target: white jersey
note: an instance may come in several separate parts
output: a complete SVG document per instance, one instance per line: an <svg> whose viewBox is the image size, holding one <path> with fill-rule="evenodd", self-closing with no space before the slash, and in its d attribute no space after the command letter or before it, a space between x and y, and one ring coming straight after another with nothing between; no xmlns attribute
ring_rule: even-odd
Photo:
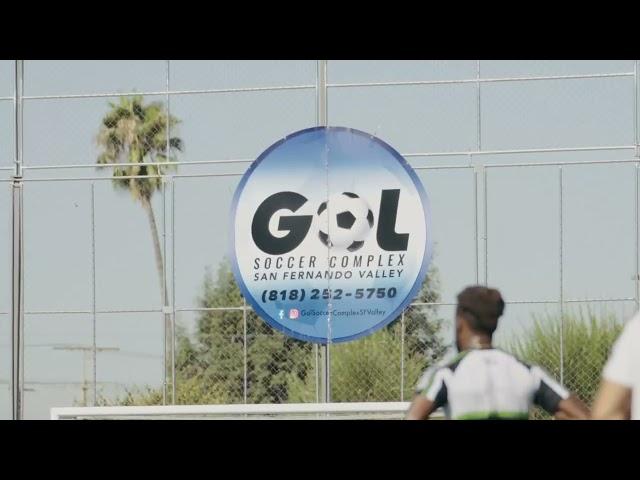
<svg viewBox="0 0 640 480"><path fill-rule="evenodd" d="M499 349L490 348L468 350L461 353L450 362L427 371L418 383L417 392L435 403L436 408L443 407L448 419L528 419L530 409L534 405L539 405L551 414L555 413L561 400L569 397L569 392L539 367L527 365L512 355Z"/></svg>
<svg viewBox="0 0 640 480"><path fill-rule="evenodd" d="M631 389L631 418L635 420L640 419L640 350L637 345L640 340L640 312L627 322L622 333L615 343L610 356L603 370L603 377L607 380L627 387Z"/></svg>

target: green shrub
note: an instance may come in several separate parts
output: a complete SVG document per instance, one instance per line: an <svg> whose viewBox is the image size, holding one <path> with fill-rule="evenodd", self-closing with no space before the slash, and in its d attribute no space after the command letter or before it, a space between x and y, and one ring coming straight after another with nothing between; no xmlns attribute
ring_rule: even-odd
<svg viewBox="0 0 640 480"><path fill-rule="evenodd" d="M436 342L424 351L411 351L406 342L403 350L401 334L401 324L398 320L394 324L371 335L355 341L331 345L331 402L369 402L400 401L402 388L404 400L409 400L413 394L415 386L419 377L425 369L442 356L445 349L440 343ZM315 402L315 375L311 374L304 378L297 377L292 375L289 380L289 399L293 402ZM435 329L440 329L430 320ZM402 368L404 368L404 378L402 378Z"/></svg>
<svg viewBox="0 0 640 480"><path fill-rule="evenodd" d="M563 333L562 352L563 364L563 382L566 387L590 406L600 382L601 373L613 343L621 331L623 324L614 314L606 313L598 316L589 310L584 311L580 309L577 313L571 312L566 313L561 317L549 314L534 317L532 325L507 340L503 348L528 363L539 365L557 380L561 379L561 330ZM549 418L537 411L535 417Z"/></svg>

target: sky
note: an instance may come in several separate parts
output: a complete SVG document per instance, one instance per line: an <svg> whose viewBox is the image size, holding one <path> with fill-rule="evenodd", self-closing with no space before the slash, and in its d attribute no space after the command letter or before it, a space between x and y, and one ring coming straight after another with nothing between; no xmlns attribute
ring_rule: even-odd
<svg viewBox="0 0 640 480"><path fill-rule="evenodd" d="M425 186L431 201L435 247L433 262L440 272L442 302L453 303L458 290L476 281L476 246L478 251L478 279L485 280L484 189L480 180L475 203L475 167L486 165L487 186L486 249L488 283L501 289L507 301L549 303L509 304L499 333L505 338L530 324L533 314L558 313L561 269L564 299L575 300L608 298L633 299L635 294L635 164L562 166L504 167L494 166L535 162L584 162L633 159L633 150L467 155L467 151L483 151L580 147L629 146L634 145L634 77L512 81L481 84L479 106L477 84L339 86L356 83L476 79L477 63L473 61L329 61L328 124L356 128L376 135L407 157ZM95 327L98 347L116 347L120 351L98 353L97 380L106 392L121 391L123 385L158 386L162 380L162 320L151 238L145 212L125 193L114 191L107 172L95 171L97 129L112 98L26 98L24 109L24 162L26 166L87 165L84 169L25 170L25 179L99 177L103 180L25 182L25 377L25 417L47 418L51 406L65 406L80 398L84 367L93 368L78 351L55 350L53 345L92 345L92 247L95 242L96 308L100 311L141 310L145 312L97 314ZM236 164L181 165L177 173L205 175L197 178L176 178L153 203L160 229L166 227L167 269L175 272L176 307L181 310L195 308L206 266L216 268L228 249L228 214L232 195L249 162L284 135L316 124L316 61L170 61L170 90L174 91L285 86L307 87L287 90L170 95L170 112L181 120L176 132L186 143L182 161L236 159ZM166 61L25 61L25 96L30 97L126 92L163 92L166 88ZM10 316L10 258L11 206L8 180L14 155L13 92L13 62L0 60L0 253L0 326L0 418L10 416ZM481 78L509 78L634 72L634 61L480 61ZM624 320L635 310L634 300L611 303L572 303L572 308L608 309ZM176 318L181 325L192 325L196 313L182 310ZM560 229L560 174L563 182L562 233ZM453 307L440 307L440 315L451 320ZM92 237L91 194L93 187L95 233ZM475 230L475 207L479 208L477 244ZM163 95L147 97L166 102ZM429 169L434 166L470 168Z"/></svg>

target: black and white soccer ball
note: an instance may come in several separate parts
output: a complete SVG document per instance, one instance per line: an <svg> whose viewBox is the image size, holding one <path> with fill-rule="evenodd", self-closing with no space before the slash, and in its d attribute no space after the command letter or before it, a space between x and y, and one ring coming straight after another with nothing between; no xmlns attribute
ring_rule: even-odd
<svg viewBox="0 0 640 480"><path fill-rule="evenodd" d="M319 222L319 237L323 244L329 247L346 249L352 252L361 248L367 235L373 226L374 220L373 213L365 200L353 193L345 192L333 195L319 206L317 213Z"/></svg>

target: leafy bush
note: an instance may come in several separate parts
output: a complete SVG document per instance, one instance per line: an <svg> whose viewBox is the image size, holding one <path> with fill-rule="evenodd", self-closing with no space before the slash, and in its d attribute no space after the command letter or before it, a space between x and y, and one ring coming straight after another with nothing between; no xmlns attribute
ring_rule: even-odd
<svg viewBox="0 0 640 480"><path fill-rule="evenodd" d="M568 312L561 317L553 315L534 316L532 325L505 342L504 348L528 363L539 365L555 378L559 380L561 376L561 331L563 331L563 382L566 387L590 406L600 382L601 373L613 343L620 333L623 325L614 314L608 313L598 316L589 310L581 310L576 313ZM548 416L537 411L534 416L548 418Z"/></svg>
<svg viewBox="0 0 640 480"><path fill-rule="evenodd" d="M401 323L397 321L394 324L371 335L358 340L331 346L331 401L336 402L400 401L402 387L404 399L410 400L417 381L422 372L444 354L445 347L436 341L423 351L411 351L405 335L405 348L402 347ZM293 402L315 402L315 375L309 375L305 378L291 376L289 380L289 399ZM429 324L436 330L434 334L437 338L439 326L431 319ZM404 368L404 378L401 377Z"/></svg>

